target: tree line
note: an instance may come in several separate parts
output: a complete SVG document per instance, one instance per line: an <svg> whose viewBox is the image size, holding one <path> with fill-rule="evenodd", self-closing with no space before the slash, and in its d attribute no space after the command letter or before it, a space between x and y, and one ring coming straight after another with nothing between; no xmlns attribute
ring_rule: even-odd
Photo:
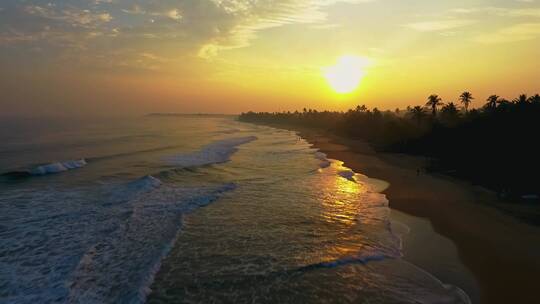
<svg viewBox="0 0 540 304"><path fill-rule="evenodd" d="M485 102L477 107L472 107L477 101L471 92L463 92L459 97L457 102L445 102L436 94L430 95L424 104L391 111L382 111L376 108L370 109L363 104L344 112L332 111L320 111L305 108L301 111L270 112L251 112L243 113L239 116L240 121L273 125L306 127L322 129L346 137L366 140L372 144L377 150L426 156L430 160L428 170L450 174L490 188L501 194L518 197L528 194L540 194L540 180L537 176L540 171L540 150L538 141L540 128L540 95L527 96L523 94L512 100L508 100L496 95L489 96Z"/></svg>

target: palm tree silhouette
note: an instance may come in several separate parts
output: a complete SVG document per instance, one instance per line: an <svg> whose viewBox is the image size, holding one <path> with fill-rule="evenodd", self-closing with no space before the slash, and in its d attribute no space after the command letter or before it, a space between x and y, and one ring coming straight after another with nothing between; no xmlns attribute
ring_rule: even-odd
<svg viewBox="0 0 540 304"><path fill-rule="evenodd" d="M463 92L460 96L460 100L464 107L467 114L468 110L470 104L474 98L470 92L466 91L467 92Z"/></svg>
<svg viewBox="0 0 540 304"><path fill-rule="evenodd" d="M540 104L540 95L538 94L536 94L530 97L529 98L529 102L532 103L536 103Z"/></svg>
<svg viewBox="0 0 540 304"><path fill-rule="evenodd" d="M456 114L456 116L459 112L456 105L452 102L451 102L447 104L441 109L441 112Z"/></svg>
<svg viewBox="0 0 540 304"><path fill-rule="evenodd" d="M526 94L523 94L519 95L519 97L513 100L513 103L518 104L527 104L529 100L529 99Z"/></svg>
<svg viewBox="0 0 540 304"><path fill-rule="evenodd" d="M439 117L441 122L445 123L444 124L452 126L458 123L459 115L459 111L457 106L452 102L445 104L442 108L441 108Z"/></svg>
<svg viewBox="0 0 540 304"><path fill-rule="evenodd" d="M438 95L434 94L428 97L428 101L425 105L431 107L433 116L436 116L437 108L440 105L442 105L441 99Z"/></svg>
<svg viewBox="0 0 540 304"><path fill-rule="evenodd" d="M409 112L412 118L416 120L419 125L420 123L425 116L426 114L423 107L419 106L415 106L409 110Z"/></svg>
<svg viewBox="0 0 540 304"><path fill-rule="evenodd" d="M490 109L495 109L497 106L500 97L497 95L492 95L487 98L488 103L486 103L485 108Z"/></svg>
<svg viewBox="0 0 540 304"><path fill-rule="evenodd" d="M358 105L355 110L357 112L365 112L367 111L367 107L364 105Z"/></svg>

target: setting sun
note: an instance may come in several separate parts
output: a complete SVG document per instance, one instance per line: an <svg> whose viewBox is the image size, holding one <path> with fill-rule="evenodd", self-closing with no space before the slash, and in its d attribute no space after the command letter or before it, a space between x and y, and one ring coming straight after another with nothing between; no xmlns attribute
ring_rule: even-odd
<svg viewBox="0 0 540 304"><path fill-rule="evenodd" d="M362 79L366 75L365 69L369 62L367 58L352 56L342 56L338 61L336 65L324 69L324 75L330 85L337 93L344 94L350 93L357 89Z"/></svg>

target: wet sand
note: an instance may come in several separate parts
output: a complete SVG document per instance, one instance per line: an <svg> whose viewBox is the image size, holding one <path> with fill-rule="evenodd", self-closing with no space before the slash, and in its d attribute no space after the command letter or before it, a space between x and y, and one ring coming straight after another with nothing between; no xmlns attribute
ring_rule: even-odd
<svg viewBox="0 0 540 304"><path fill-rule="evenodd" d="M423 158L404 155L377 153L367 144L361 141L344 139L324 132L305 129L294 128L304 138L331 158L344 161L346 166L360 173L389 182L391 186L385 191L392 209L417 217L427 218L437 233L451 240L455 245L460 259L473 275L479 287L479 303L536 303L538 291L537 279L540 274L540 229L522 222L490 206L498 199L493 193L444 176L436 176L416 171L424 166ZM413 252L415 257L412 262L425 269L444 281L458 286L467 291L467 286L460 286L459 277L460 268L437 270L437 259L443 261L448 254L448 247L421 243L430 239L413 240L417 234L413 232L406 242L410 243L408 251ZM472 295L473 302L478 302L477 297ZM453 270L456 275L453 279L450 274Z"/></svg>
<svg viewBox="0 0 540 304"><path fill-rule="evenodd" d="M415 265L425 271L434 276L444 284L447 285L457 286L467 294L472 303L480 303L480 289L477 281L473 274L462 262L459 256L457 248L451 240L435 232L431 223L428 219L414 216L408 214L392 208L390 218L392 222L392 228L394 233L400 235L402 242L402 251L404 260ZM399 233L408 230L408 233Z"/></svg>

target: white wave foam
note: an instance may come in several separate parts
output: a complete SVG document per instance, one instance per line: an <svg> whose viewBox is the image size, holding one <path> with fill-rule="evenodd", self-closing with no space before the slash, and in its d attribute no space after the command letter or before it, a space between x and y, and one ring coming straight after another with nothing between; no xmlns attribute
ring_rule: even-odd
<svg viewBox="0 0 540 304"><path fill-rule="evenodd" d="M320 152L316 152L315 154L315 158L321 160L327 160L327 155L324 153Z"/></svg>
<svg viewBox="0 0 540 304"><path fill-rule="evenodd" d="M338 176L339 175L344 178L351 181L356 182L355 177L355 172L352 171L352 170L348 170L346 171L342 171L338 172Z"/></svg>
<svg viewBox="0 0 540 304"><path fill-rule="evenodd" d="M322 162L319 165L320 168L327 168L331 166L331 161L328 159L326 154L321 152L315 152L314 157Z"/></svg>
<svg viewBox="0 0 540 304"><path fill-rule="evenodd" d="M319 164L320 168L327 168L331 166L331 162L328 160L324 161L323 161Z"/></svg>
<svg viewBox="0 0 540 304"><path fill-rule="evenodd" d="M192 153L176 155L177 156L169 157L167 160L177 166L186 167L193 167L227 162L230 158L230 156L236 152L239 145L248 143L257 139L254 135L249 137L233 138L217 141L206 146L199 151Z"/></svg>
<svg viewBox="0 0 540 304"><path fill-rule="evenodd" d="M306 270L311 270L319 268L334 268L350 264L363 264L365 265L371 262L381 261L387 259L393 259L397 257L387 255L382 253L364 253L358 256L346 257L330 261L321 262L319 263L301 267L299 270L305 271Z"/></svg>
<svg viewBox="0 0 540 304"><path fill-rule="evenodd" d="M137 197L127 204L130 208L129 218L117 224L117 229L102 238L96 243L84 254L70 279L70 285L69 302L100 303L126 302L131 303L144 303L147 295L151 292L150 287L161 265L161 261L171 249L182 225L182 216L199 208L207 205L219 198L222 194L235 188L234 184L227 184L217 187L187 188L162 185L155 190ZM150 177L143 178L144 184L150 183L152 187L157 185L156 180Z"/></svg>
<svg viewBox="0 0 540 304"><path fill-rule="evenodd" d="M150 175L149 175L142 178L127 184L127 187L135 191L149 191L159 187L162 183L160 180Z"/></svg>
<svg viewBox="0 0 540 304"><path fill-rule="evenodd" d="M88 163L83 159L79 160L72 160L63 162L59 162L38 166L28 171L30 175L44 175L58 173L70 170L84 167Z"/></svg>
<svg viewBox="0 0 540 304"><path fill-rule="evenodd" d="M11 292L3 299L10 303L47 303L51 302L70 303L143 303L162 259L172 247L175 237L182 225L182 215L213 202L226 192L235 188L233 184L197 187L177 187L165 184L150 175L129 183L115 186L111 194L111 184L66 189L48 189L7 191L0 196L0 210L2 214L2 226L10 229L1 232L0 263L6 263L8 257L10 262L0 269L0 285ZM9 202L13 205L24 205L26 208L7 208ZM123 202L117 205L119 197Z"/></svg>
<svg viewBox="0 0 540 304"><path fill-rule="evenodd" d="M117 187L113 190L109 200L107 200L102 206L110 206L119 203L125 202L133 199L140 195L150 192L160 187L162 184L161 180L149 175Z"/></svg>

